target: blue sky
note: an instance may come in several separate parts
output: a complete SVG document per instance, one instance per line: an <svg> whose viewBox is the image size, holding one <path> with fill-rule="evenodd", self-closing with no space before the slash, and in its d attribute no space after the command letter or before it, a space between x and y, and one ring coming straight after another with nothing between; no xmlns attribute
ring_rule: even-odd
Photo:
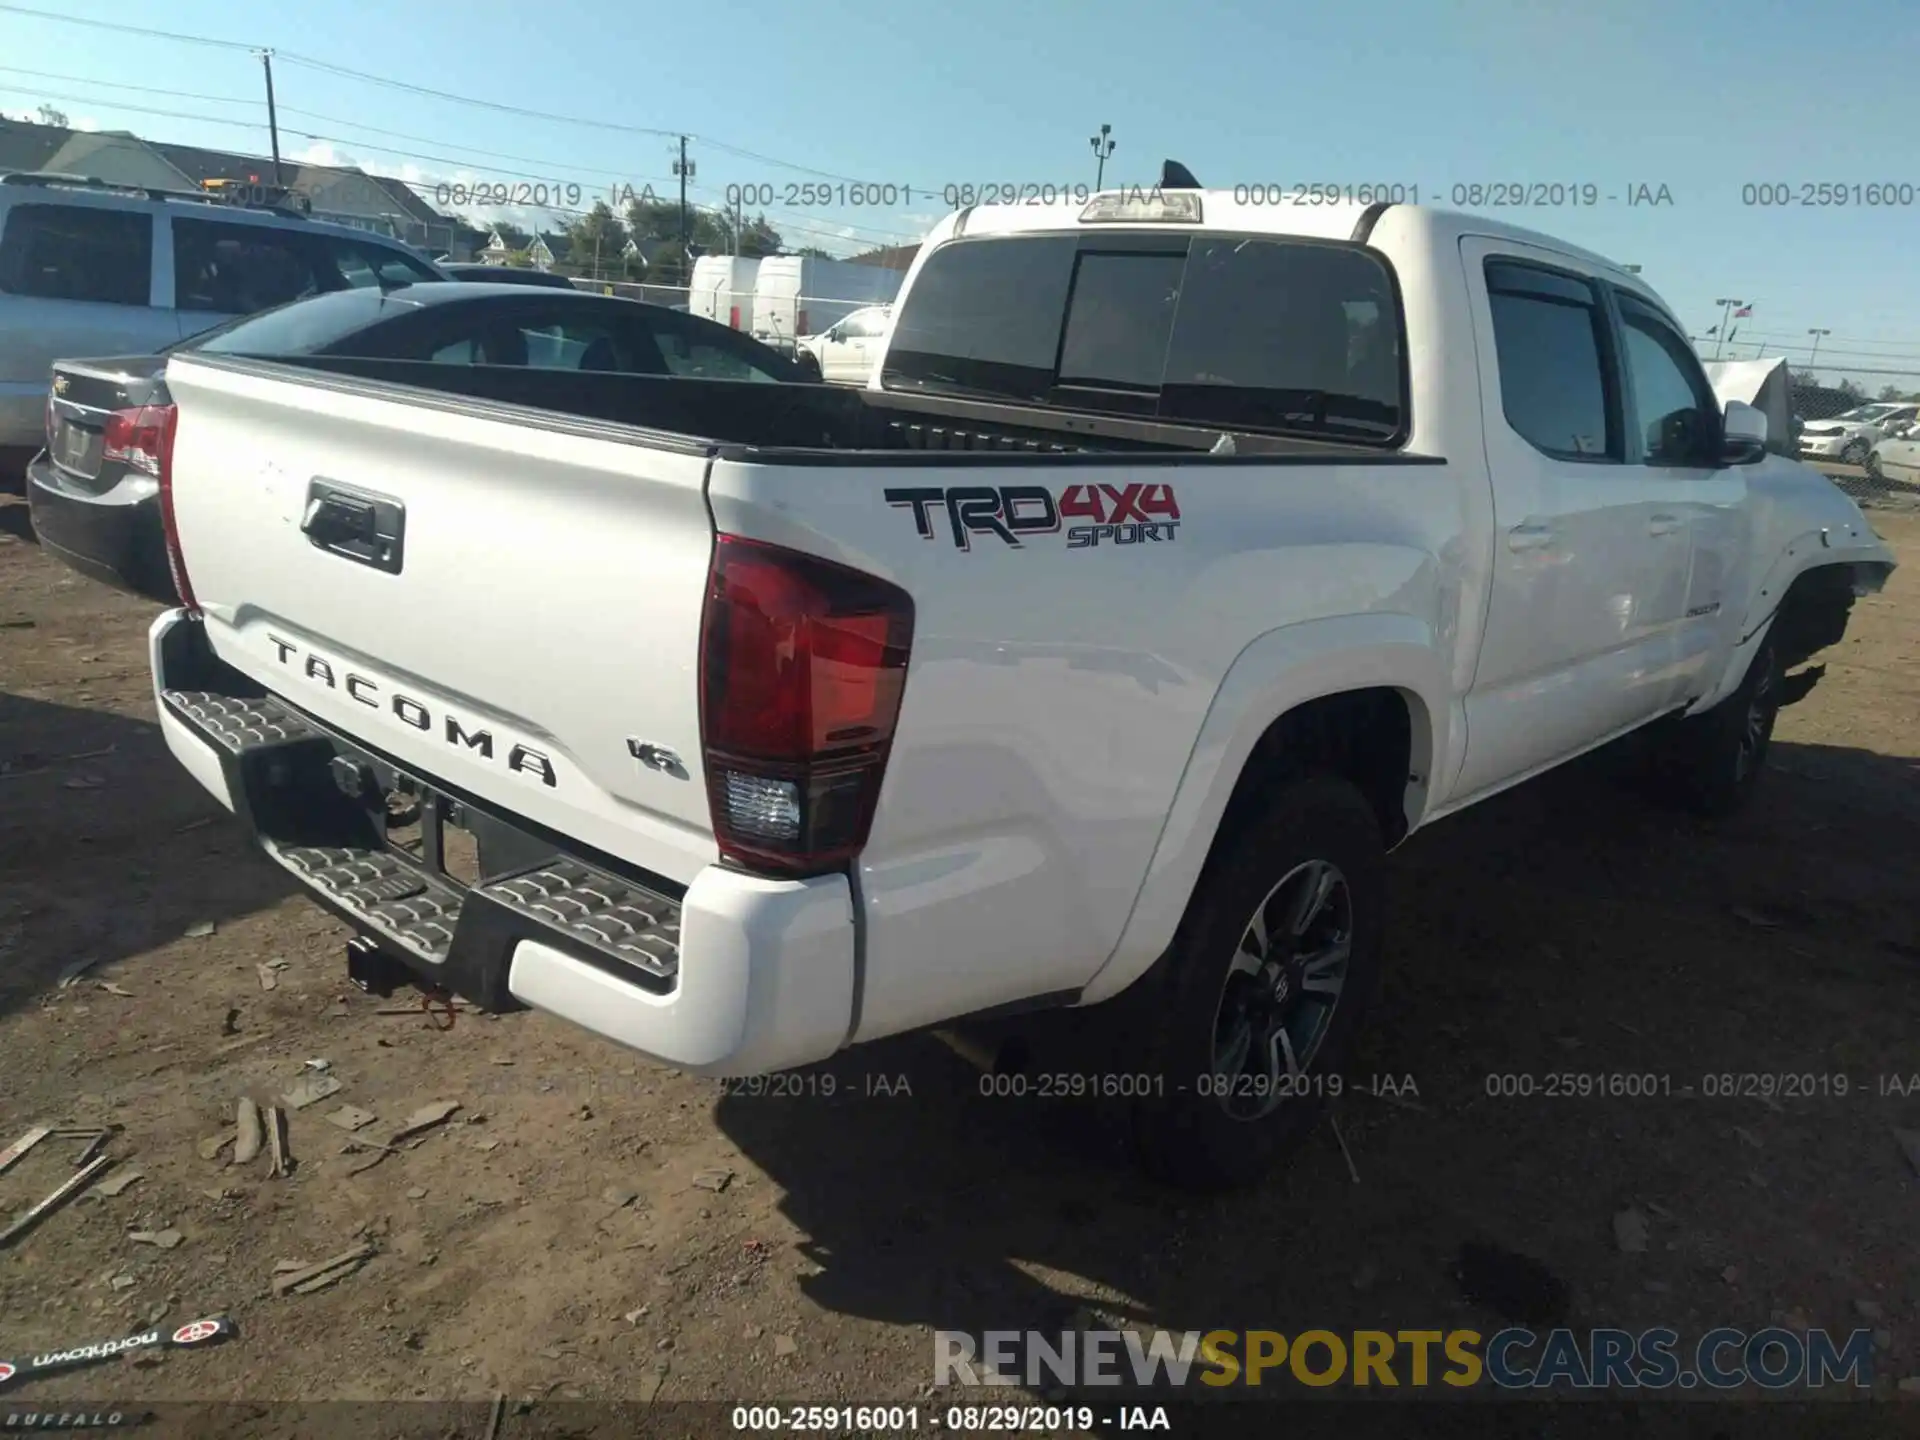
<svg viewBox="0 0 1920 1440"><path fill-rule="evenodd" d="M941 7L848 0L635 7L598 0L438 5L342 0L247 8L205 0L38 0L31 8L272 48L285 154L403 174L426 192L459 179L672 189L670 132L693 136L694 200L718 205L731 185L773 186L768 215L792 242L842 251L913 239L945 209L944 186L980 182L1090 184L1096 167L1087 138L1104 121L1117 143L1107 182L1152 182L1163 156L1180 157L1206 185L1392 182L1450 203L1453 185L1506 180L1592 185L1621 202L1498 213L1640 266L1696 335L1718 320L1716 298L1752 301L1737 350L1806 358L1810 327L1823 327L1820 373L1840 363L1920 374L1920 107L1920 6L1909 0L1836 0L1821 9L1772 1L1354 0L1318 5L1120 0L1072 5L983 0ZM247 53L37 19L0 6L0 109L17 116L49 102L79 123L220 148L266 150L261 66ZM1906 207L1743 205L1743 184L1905 184ZM788 206L787 185L847 179L912 188L899 204ZM466 97L597 122L537 119L373 84L302 63L304 58ZM1667 186L1671 205L1628 207L1623 198L1632 185ZM1857 374L1870 390L1896 377Z"/></svg>

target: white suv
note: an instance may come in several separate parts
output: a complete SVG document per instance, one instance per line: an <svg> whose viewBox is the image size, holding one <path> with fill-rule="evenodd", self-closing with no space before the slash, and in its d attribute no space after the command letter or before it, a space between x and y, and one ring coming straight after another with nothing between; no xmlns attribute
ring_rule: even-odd
<svg viewBox="0 0 1920 1440"><path fill-rule="evenodd" d="M16 473L43 443L50 364L57 358L150 353L232 317L326 290L365 285L393 286L448 278L427 260L397 242L360 230L315 222L286 209L243 208L200 193L147 190L73 177L31 173L0 175L0 474Z"/></svg>

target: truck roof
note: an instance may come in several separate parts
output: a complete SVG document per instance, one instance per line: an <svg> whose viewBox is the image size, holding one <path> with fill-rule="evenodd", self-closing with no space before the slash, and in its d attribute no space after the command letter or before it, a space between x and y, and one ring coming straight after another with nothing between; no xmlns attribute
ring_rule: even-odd
<svg viewBox="0 0 1920 1440"><path fill-rule="evenodd" d="M922 249L959 235L1123 231L1138 233L1169 230L1210 231L1346 240L1363 233L1362 222L1372 213L1423 227L1434 244L1453 244L1464 234L1502 238L1558 252L1613 272L1635 289L1645 289L1644 282L1617 262L1553 236L1480 215L1404 203L1297 203L1255 187L1239 187L1243 198L1260 191L1257 199L1237 198L1233 189L1174 192L1162 187L1138 186L1100 191L1097 196L1136 197L1182 193L1200 196L1200 221L1085 221L1080 217L1093 201L1076 199L1052 203L979 205L957 211L930 231ZM1257 203L1276 198L1282 203Z"/></svg>

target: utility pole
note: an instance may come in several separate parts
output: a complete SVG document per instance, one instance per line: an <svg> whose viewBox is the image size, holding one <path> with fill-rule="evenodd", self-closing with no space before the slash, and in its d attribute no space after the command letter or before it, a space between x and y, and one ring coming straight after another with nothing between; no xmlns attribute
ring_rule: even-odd
<svg viewBox="0 0 1920 1440"><path fill-rule="evenodd" d="M273 79L271 68L271 50L264 49L258 52L264 68L275 184L277 188L284 185L278 136Z"/></svg>
<svg viewBox="0 0 1920 1440"><path fill-rule="evenodd" d="M1733 308L1744 305L1746 301L1739 299L1716 299L1715 303L1722 307L1722 319L1715 332L1716 341L1715 358L1719 358L1726 335L1728 321Z"/></svg>
<svg viewBox="0 0 1920 1440"><path fill-rule="evenodd" d="M1101 124L1098 136L1090 137L1090 145L1098 160L1096 184L1096 191L1102 187L1104 174L1104 163L1113 154L1117 143L1110 138L1112 126L1106 124Z"/></svg>
<svg viewBox="0 0 1920 1440"><path fill-rule="evenodd" d="M1810 373L1816 359L1821 338L1831 334L1830 329L1822 328L1809 328L1808 333L1814 337L1808 367Z"/></svg>
<svg viewBox="0 0 1920 1440"><path fill-rule="evenodd" d="M694 163L687 158L688 136L680 135L678 145L679 157L673 167L673 173L679 178L680 244L681 270L689 270L689 225L687 195L688 182L695 170Z"/></svg>

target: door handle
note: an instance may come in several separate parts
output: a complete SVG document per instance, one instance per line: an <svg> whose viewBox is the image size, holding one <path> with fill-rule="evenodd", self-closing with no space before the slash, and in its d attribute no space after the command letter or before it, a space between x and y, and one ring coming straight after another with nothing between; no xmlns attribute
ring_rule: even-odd
<svg viewBox="0 0 1920 1440"><path fill-rule="evenodd" d="M1668 514L1655 514L1649 518L1647 529L1650 536L1665 536L1675 532L1682 526L1679 517Z"/></svg>
<svg viewBox="0 0 1920 1440"><path fill-rule="evenodd" d="M1555 532L1552 526L1536 522L1526 522L1509 529L1507 540L1509 550L1519 552L1544 548L1551 544L1555 537Z"/></svg>

